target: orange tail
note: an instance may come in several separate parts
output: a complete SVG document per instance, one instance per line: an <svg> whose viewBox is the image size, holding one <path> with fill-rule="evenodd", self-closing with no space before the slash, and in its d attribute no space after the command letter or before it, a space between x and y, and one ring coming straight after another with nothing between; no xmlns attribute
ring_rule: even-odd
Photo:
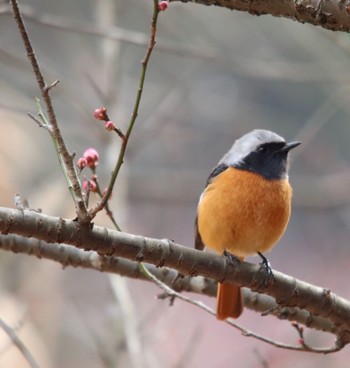
<svg viewBox="0 0 350 368"><path fill-rule="evenodd" d="M224 320L230 317L234 318L238 318L241 314L243 310L243 301L240 287L234 284L230 283L218 283L217 300L217 320Z"/></svg>

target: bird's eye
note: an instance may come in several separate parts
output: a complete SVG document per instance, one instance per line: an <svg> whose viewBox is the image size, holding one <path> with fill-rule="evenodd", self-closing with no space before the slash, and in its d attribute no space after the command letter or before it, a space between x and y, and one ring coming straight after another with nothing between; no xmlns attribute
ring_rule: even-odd
<svg viewBox="0 0 350 368"><path fill-rule="evenodd" d="M267 151L266 147L262 146L258 148L258 152L261 153L266 153Z"/></svg>

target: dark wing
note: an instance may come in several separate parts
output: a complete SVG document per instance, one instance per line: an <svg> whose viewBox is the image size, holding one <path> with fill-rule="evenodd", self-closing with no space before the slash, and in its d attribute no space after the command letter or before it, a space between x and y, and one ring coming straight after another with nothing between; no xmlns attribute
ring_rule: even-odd
<svg viewBox="0 0 350 368"><path fill-rule="evenodd" d="M215 167L209 176L207 181L206 183L206 187L211 183L213 179L228 168L229 167L225 164L219 164L219 165ZM198 214L195 221L195 249L202 250L205 248L205 244L203 242L200 234L198 228Z"/></svg>
<svg viewBox="0 0 350 368"><path fill-rule="evenodd" d="M221 163L213 169L213 170L209 176L206 185L206 187L211 183L213 179L224 171L228 168L228 165Z"/></svg>
<svg viewBox="0 0 350 368"><path fill-rule="evenodd" d="M205 246L203 242L200 234L198 230L198 217L197 215L195 222L195 249L202 250L206 247Z"/></svg>

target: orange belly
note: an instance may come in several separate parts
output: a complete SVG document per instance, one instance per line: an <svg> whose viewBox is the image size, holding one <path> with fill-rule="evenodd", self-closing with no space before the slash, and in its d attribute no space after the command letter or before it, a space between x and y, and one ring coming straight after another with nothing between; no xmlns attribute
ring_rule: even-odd
<svg viewBox="0 0 350 368"><path fill-rule="evenodd" d="M261 252L265 252L271 249L282 236L288 223L291 209L291 198L292 190L287 180L268 180L257 174L230 167L223 172L208 185L202 196L198 206L198 230L205 245L220 254L225 250L239 257L244 257Z"/></svg>

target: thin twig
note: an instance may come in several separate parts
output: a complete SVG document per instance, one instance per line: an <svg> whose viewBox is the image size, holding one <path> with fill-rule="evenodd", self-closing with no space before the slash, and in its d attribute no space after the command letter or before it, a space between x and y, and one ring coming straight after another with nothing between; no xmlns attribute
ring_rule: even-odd
<svg viewBox="0 0 350 368"><path fill-rule="evenodd" d="M110 181L106 191L102 199L94 208L90 209L89 216L92 220L96 215L96 214L104 208L109 199L112 192L113 188L121 167L123 163L125 154L129 139L133 129L135 122L137 118L143 90L148 63L156 42L157 21L159 12L158 7L158 0L154 0L154 6L152 19L151 24L151 29L148 48L146 52L145 56L141 63L142 65L141 69L141 73L138 90L136 96L133 111L126 133L121 138L122 143L117 161L114 169L112 173Z"/></svg>
<svg viewBox="0 0 350 368"><path fill-rule="evenodd" d="M268 362L266 361L264 357L262 357L258 349L257 348L253 348L253 352L256 356L258 360L261 365L262 368L269 368Z"/></svg>
<svg viewBox="0 0 350 368"><path fill-rule="evenodd" d="M305 350L306 351L312 351L312 347L311 347L305 342L304 333L304 327L299 325L297 322L293 321L291 324L296 330L298 334L299 338L299 343Z"/></svg>
<svg viewBox="0 0 350 368"><path fill-rule="evenodd" d="M20 331L24 324L28 316L26 308L23 308L20 318L17 320L15 324L11 326L12 330L16 333L17 333ZM0 350L0 356L1 356L13 346L13 344L12 340L7 343L3 345Z"/></svg>
<svg viewBox="0 0 350 368"><path fill-rule="evenodd" d="M32 368L39 368L38 364L28 349L15 332L13 328L12 328L7 324L0 318L0 326L3 330L10 338L14 344L19 350L22 354L30 366Z"/></svg>
<svg viewBox="0 0 350 368"><path fill-rule="evenodd" d="M321 348L313 348L309 346L302 345L292 345L279 342L256 333L246 329L236 323L231 319L226 319L224 322L237 329L245 336L254 338L258 340L274 346L280 348L287 349L285 350L304 351L325 354L338 351L342 348L336 343L333 347ZM145 264L141 263L139 265L140 270L148 277L172 299L177 298L183 301L193 305L201 309L214 316L216 316L216 312L202 302L192 299L181 294L172 289L154 276L144 265Z"/></svg>
<svg viewBox="0 0 350 368"><path fill-rule="evenodd" d="M122 278L115 275L109 275L109 281L114 297L118 301L125 338L125 342L129 355L130 362L132 367L139 368L143 366L143 351L138 328L138 322L137 318L138 314L136 310L125 279Z"/></svg>
<svg viewBox="0 0 350 368"><path fill-rule="evenodd" d="M51 84L47 85L42 73L32 45L30 40L19 9L17 0L11 0L11 3L14 17L31 65L37 81L45 106L48 117L49 131L58 153L58 158L65 176L67 180L68 186L75 203L77 215L82 222L86 222L87 218L87 210L81 187L79 178L74 164L73 157L69 152L64 141L60 131L55 113L49 92L58 82L57 80Z"/></svg>
<svg viewBox="0 0 350 368"><path fill-rule="evenodd" d="M26 114L36 123L37 123L40 128L43 128L49 131L47 128L47 126L40 121L37 117L30 113Z"/></svg>
<svg viewBox="0 0 350 368"><path fill-rule="evenodd" d="M106 214L109 218L113 224L116 230L121 231L122 231L114 216L113 212L110 208L108 201L107 201L104 208ZM99 182L100 181L96 180L96 189L98 196L102 199L104 194L103 193L99 184ZM97 175L96 174L95 170L93 170L93 174Z"/></svg>

